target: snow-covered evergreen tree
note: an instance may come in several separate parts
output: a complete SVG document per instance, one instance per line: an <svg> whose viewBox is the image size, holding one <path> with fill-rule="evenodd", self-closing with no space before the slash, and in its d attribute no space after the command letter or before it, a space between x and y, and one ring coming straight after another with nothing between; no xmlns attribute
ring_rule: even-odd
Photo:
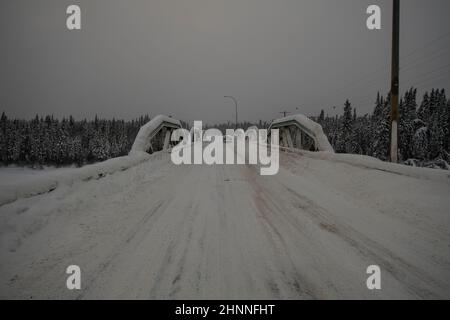
<svg viewBox="0 0 450 320"><path fill-rule="evenodd" d="M378 94L375 108L372 120L373 124L372 136L373 148L372 150L373 156L385 161L388 159L388 154L390 143L390 95L388 94L386 101Z"/></svg>
<svg viewBox="0 0 450 320"><path fill-rule="evenodd" d="M422 127L416 131L413 138L413 157L416 159L426 160L427 159L428 151L428 128L426 127Z"/></svg>
<svg viewBox="0 0 450 320"><path fill-rule="evenodd" d="M412 141L414 136L415 130L415 126L414 122L417 116L416 113L417 105L416 100L417 90L412 88L406 92L400 104L399 111L400 115L399 124L399 149L401 160L406 160L412 157L413 152Z"/></svg>
<svg viewBox="0 0 450 320"><path fill-rule="evenodd" d="M448 127L447 119L448 121L447 112L447 103L444 90L440 91L435 90L434 93L431 105L432 105L431 111L432 111L429 121L428 125L429 131L429 148L427 157L428 159L445 158L445 154L444 150L446 137L446 131Z"/></svg>
<svg viewBox="0 0 450 320"><path fill-rule="evenodd" d="M418 118L424 123L427 124L431 115L430 108L430 98L428 92L425 92L422 102L418 110L417 114Z"/></svg>
<svg viewBox="0 0 450 320"><path fill-rule="evenodd" d="M318 118L317 122L323 126L325 121L325 113L323 109L322 109Z"/></svg>
<svg viewBox="0 0 450 320"><path fill-rule="evenodd" d="M346 100L344 107L344 113L342 119L341 126L338 139L338 152L347 153L351 153L352 151L353 144L352 140L353 136L353 121L352 108L349 100Z"/></svg>

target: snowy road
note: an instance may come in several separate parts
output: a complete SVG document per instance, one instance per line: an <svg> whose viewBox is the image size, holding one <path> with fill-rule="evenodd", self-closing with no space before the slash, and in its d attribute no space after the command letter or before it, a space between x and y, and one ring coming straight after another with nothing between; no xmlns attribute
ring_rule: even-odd
<svg viewBox="0 0 450 320"><path fill-rule="evenodd" d="M279 175L273 176L260 176L258 167L246 165L233 166L173 165L168 153L158 153L151 160L130 169L101 178L58 188L50 193L16 201L0 207L0 298L112 298L263 299L355 298L360 299L415 298L450 298L450 183L443 181L423 180L376 170L365 169L347 164L282 153ZM82 274L82 290L69 291L66 287L66 267L72 264L80 265ZM381 266L382 289L371 291L366 288L366 268L373 264Z"/></svg>

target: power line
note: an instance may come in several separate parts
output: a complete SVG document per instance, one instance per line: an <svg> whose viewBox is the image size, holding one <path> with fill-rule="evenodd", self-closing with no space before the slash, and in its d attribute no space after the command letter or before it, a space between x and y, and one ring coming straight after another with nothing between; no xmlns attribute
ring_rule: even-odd
<svg viewBox="0 0 450 320"><path fill-rule="evenodd" d="M446 69L449 68L450 68L450 64L446 64L448 65L441 66L437 68L418 75L414 77L417 82L417 78L418 79L421 81L425 79L429 78L429 76L435 73L445 71L443 72L450 71L450 69ZM365 91L366 92L371 93L375 91L380 91L380 88L376 86L372 86L369 90ZM444 75L442 74L437 74L438 77ZM363 96L365 95L367 94L363 94Z"/></svg>
<svg viewBox="0 0 450 320"><path fill-rule="evenodd" d="M438 68L431 71L428 71L417 76L416 77L428 76L428 75L441 71L450 71L450 65L450 64L447 64L447 65L439 67ZM449 69L445 69L448 68L449 68Z"/></svg>
<svg viewBox="0 0 450 320"><path fill-rule="evenodd" d="M364 107L370 103L375 103L376 95L377 91L384 95L383 90L378 90L375 88L368 93L361 96L353 97L349 97L349 98L353 105ZM413 87L417 88L422 86L433 81L439 81L449 79L450 81L450 72L446 72L443 74L438 74L431 77L425 77L419 80L420 81L415 80L409 85L404 87Z"/></svg>
<svg viewBox="0 0 450 320"><path fill-rule="evenodd" d="M380 89L378 86L378 82L380 79L378 77L373 79L373 80L366 83L362 83L359 85L354 87L354 89L363 86L368 87L369 85L370 89L370 93L371 92L375 89ZM447 68L450 67L450 64L446 64L448 65L438 67L437 69L430 70L415 76L415 78L420 78L428 76L428 75L443 71ZM347 93L341 92L336 96L339 98L343 98L349 95L345 94ZM415 70L411 68L403 72L409 72Z"/></svg>
<svg viewBox="0 0 450 320"><path fill-rule="evenodd" d="M389 67L385 64L379 67L374 71L348 83L336 91L335 94L339 98L350 98L351 96L346 93L350 89L373 84L377 84L365 92L368 93L361 96L368 96L367 98L363 100L360 104L365 104L375 100L375 98L369 96L377 92L388 91L387 89L381 91L377 83L380 78L389 75ZM447 53L447 49L450 43L447 43L443 46L429 54L423 53L424 55L416 58L408 62L408 58L412 57L425 49L447 37L450 36L450 32L442 34L421 46L409 52L401 57L402 61L407 61L402 67L402 72L406 72L419 65L433 61ZM421 79L422 82L426 83L432 81L435 79L445 79L446 75L439 75L437 77ZM323 108L322 104L319 102L314 106ZM360 99L352 97L351 100L356 101ZM440 70L435 70L430 73L434 73ZM416 86L421 86L416 83ZM429 75L430 71L426 74Z"/></svg>
<svg viewBox="0 0 450 320"><path fill-rule="evenodd" d="M436 82L441 80L450 79L450 72L446 72L446 73L438 75L433 76L433 77L422 79L418 82L416 82L415 81L414 86L417 87L423 86L423 85L433 81L437 81Z"/></svg>
<svg viewBox="0 0 450 320"><path fill-rule="evenodd" d="M374 76L381 72L385 73L389 72L389 65L385 64L379 66L375 71L364 76L360 77L337 90L335 93L339 95L345 93L348 89L353 88L356 86L358 87L364 84L367 84L367 81L373 82L375 80ZM424 49L429 48L429 46L437 42L446 37L450 36L450 32L446 32L430 41L420 47L415 49L407 54L401 57L402 60L407 60L408 58L413 56ZM426 56L416 59L407 63L406 66L408 66L412 63L419 61L424 58L428 58L430 56ZM449 44L447 44L442 48L437 51L432 53L431 56L443 49L447 48Z"/></svg>
<svg viewBox="0 0 450 320"><path fill-rule="evenodd" d="M390 71L386 68L383 73L380 74L372 77L372 79L365 82L361 82L357 83L352 86L348 87L350 90L350 88L354 90L355 89L363 86L367 86L372 84L378 82L382 76L388 76L389 72ZM420 64L411 65L411 62L405 65L410 67L405 69L404 68L403 66L400 70L403 72L407 72L414 69L415 66L421 65L426 62L429 63L430 62L435 60L444 54L448 51L440 52L442 48L432 54L439 53L437 56L433 57L427 61L426 61L427 59ZM335 92L338 97L342 97L347 95L347 90L341 90ZM422 57L420 59L416 59L414 62L418 61L421 59L426 58L428 57ZM378 74L381 71L383 70L378 70Z"/></svg>
<svg viewBox="0 0 450 320"><path fill-rule="evenodd" d="M402 60L404 60L413 55L417 52L425 48L430 47L428 46L448 36L450 36L450 32L446 32L446 33L441 35L422 46L414 50L406 55L401 57Z"/></svg>
<svg viewBox="0 0 450 320"><path fill-rule="evenodd" d="M435 60L445 54L449 54L450 53L448 50L450 47L450 42L448 45L426 56L414 60L409 62L402 66L401 65L401 69L403 72L409 70L413 67L424 64L424 63L428 63ZM425 60L419 63L415 63L420 60L424 59L425 57ZM437 53L440 53L435 56L433 56Z"/></svg>

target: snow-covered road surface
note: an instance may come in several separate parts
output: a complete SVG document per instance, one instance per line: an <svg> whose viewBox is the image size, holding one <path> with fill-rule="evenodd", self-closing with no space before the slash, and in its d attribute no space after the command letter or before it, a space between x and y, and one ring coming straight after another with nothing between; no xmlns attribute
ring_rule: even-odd
<svg viewBox="0 0 450 320"><path fill-rule="evenodd" d="M0 207L0 298L27 298L87 299L91 298L186 299L292 299L338 298L375 299L402 298L450 298L450 185L447 181L425 180L324 160L282 153L280 170L277 176L260 176L258 167L248 165L172 165L169 153L157 153L150 160L129 169L102 178L59 187L52 192L16 201ZM73 264L80 266L82 289L70 291L66 287L66 267ZM380 265L382 290L368 290L366 286L366 268L370 265Z"/></svg>

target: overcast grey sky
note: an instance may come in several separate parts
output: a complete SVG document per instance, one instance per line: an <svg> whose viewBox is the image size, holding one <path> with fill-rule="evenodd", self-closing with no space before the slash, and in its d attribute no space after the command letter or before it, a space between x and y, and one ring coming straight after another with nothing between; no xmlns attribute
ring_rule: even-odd
<svg viewBox="0 0 450 320"><path fill-rule="evenodd" d="M300 109L304 114L317 115L322 107L332 115L334 104L340 112L347 97L361 114L371 111L377 90L388 91L391 38L391 0L125 0L91 0L87 1L47 0L0 0L0 112L5 111L9 116L30 118L37 114L72 115L76 118L91 118L95 115L129 119L148 112L151 116L161 113L174 115L177 119L222 122L234 120L234 106L231 100L224 99L223 95L234 95L239 101L239 117L249 121L269 120L280 116L279 111ZM450 0L402 0L401 5L401 53L402 58L401 90L413 85L427 91L434 86L450 90ZM71 4L79 4L82 11L82 31L66 30L66 7ZM372 3L382 8L382 31L369 31L366 27L366 8Z"/></svg>

